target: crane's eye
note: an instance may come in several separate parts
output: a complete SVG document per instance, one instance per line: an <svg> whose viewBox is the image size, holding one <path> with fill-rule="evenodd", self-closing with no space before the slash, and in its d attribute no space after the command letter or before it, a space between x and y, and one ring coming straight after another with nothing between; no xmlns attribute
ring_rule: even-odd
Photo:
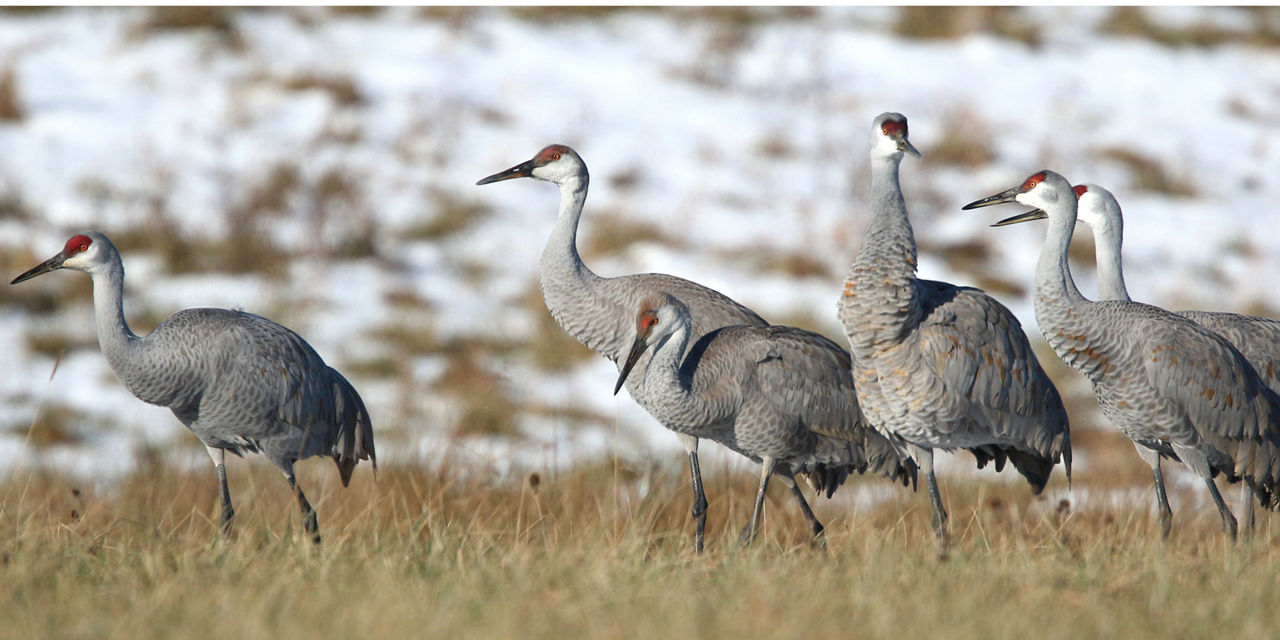
<svg viewBox="0 0 1280 640"><path fill-rule="evenodd" d="M651 328L657 324L659 320L656 314L648 313L643 316L641 321L642 325L646 328Z"/></svg>
<svg viewBox="0 0 1280 640"><path fill-rule="evenodd" d="M560 159L560 157L561 157L559 153L553 153L549 156L551 161L556 161Z"/></svg>
<svg viewBox="0 0 1280 640"><path fill-rule="evenodd" d="M82 252L87 251L88 247L88 243L82 243L76 248L77 252Z"/></svg>

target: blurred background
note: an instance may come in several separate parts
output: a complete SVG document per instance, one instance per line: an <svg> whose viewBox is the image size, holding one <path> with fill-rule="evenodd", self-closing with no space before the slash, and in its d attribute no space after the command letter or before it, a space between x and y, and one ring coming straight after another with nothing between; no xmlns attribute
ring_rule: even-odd
<svg viewBox="0 0 1280 640"><path fill-rule="evenodd" d="M1109 465L1148 485L1150 476L1125 439L1099 417L1090 388L1042 345L1029 295L1043 227L988 228L1013 210L961 212L960 205L1012 186L1042 167L1109 188L1125 207L1127 283L1134 298L1172 308L1218 309L1279 317L1280 11L1274 8L532 8L173 8L0 10L0 261L6 281L60 250L68 235L89 227L109 234L125 257L127 318L139 334L181 308L219 305L263 314L299 332L358 387L372 413L382 463L473 463L491 473L557 472L586 459L610 458L625 469L683 462L676 440L623 394L611 395L616 369L563 334L547 313L538 290L537 260L558 211L556 188L529 180L477 187L475 180L527 159L547 143L569 143L584 157L594 177L578 241L584 259L602 276L655 270L690 278L737 298L773 322L803 326L845 343L835 312L838 291L867 224L867 139L872 118L890 109L907 114L922 160L904 159L902 180L920 249L920 276L982 287L1014 310L1070 404L1078 479ZM142 404L115 380L97 348L87 276L66 271L0 290L0 472L40 468L106 484L149 463L208 464L202 446L167 410ZM1094 294L1092 238L1082 227L1073 246L1075 277L1086 295ZM972 473L972 458L965 454L944 461L944 473Z"/></svg>

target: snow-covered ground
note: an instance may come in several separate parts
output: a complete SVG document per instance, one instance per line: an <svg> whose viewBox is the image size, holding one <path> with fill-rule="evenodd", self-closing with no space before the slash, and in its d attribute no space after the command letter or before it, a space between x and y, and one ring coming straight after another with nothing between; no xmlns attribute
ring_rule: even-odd
<svg viewBox="0 0 1280 640"><path fill-rule="evenodd" d="M597 454L644 460L678 451L675 440L624 395L611 395L616 370L601 358L581 359L565 372L542 369L526 354L544 310L530 303L541 245L554 220L558 193L549 185L521 180L476 188L475 180L524 160L549 142L568 143L582 154L594 176L582 241L648 224L661 235L587 258L599 274L658 271L681 275L724 291L772 319L811 318L828 336L841 337L834 309L843 274L865 228L866 142L871 119L887 109L905 113L923 160L905 159L902 176L921 249L920 276L968 284L992 277L1023 289L1000 295L1038 339L1028 293L1042 230L1034 225L995 230L986 225L1011 211L961 212L960 205L1011 186L1041 167L1111 188L1125 207L1127 281L1134 298L1172 307L1261 311L1280 309L1280 215L1280 48L1252 43L1177 48L1101 32L1111 8L1040 8L1020 14L1041 37L1038 46L986 33L923 41L893 34L896 9L828 8L795 18L775 12L755 21L716 18L713 12L644 11L532 20L498 8L434 12L404 8L354 15L303 9L236 13L232 39L208 30L145 31L143 9L85 9L0 15L0 70L11 69L24 116L0 124L0 248L11 277L60 249L68 234L84 227L124 235L168 219L185 242L213 245L230 232L234 209L279 166L294 170L299 185L260 227L291 258L285 276L169 271L157 252L121 244L128 275L126 311L156 319L190 305L238 307L270 316L300 332L339 370L378 358L408 361L396 376L351 373L378 425L381 458L426 458L455 448L497 468L561 466ZM140 447L169 448L198 463L201 449L167 411L135 401L114 379L92 342L89 296L68 282L84 275L58 272L19 286L60 292L55 313L33 313L8 286L0 289L0 472L20 464L50 465L97 478L126 472ZM517 349L494 349L481 361L515 409L519 435L453 436L463 410L441 386L451 370L445 353L398 354L378 330L397 323L441 340L514 341ZM1247 29L1252 17L1239 9L1151 8L1146 14L1159 24ZM61 444L24 444L34 413L71 408L76 436ZM477 211L456 233L432 237L414 231L451 214L449 203ZM30 335L51 331L74 339L52 378L54 355L32 349ZM347 236L371 229L377 257L331 258ZM1150 163L1185 194L1148 189L1124 154ZM318 216L314 197L327 175L345 179L346 195ZM973 243L990 248L978 261L950 261L936 249ZM957 141L992 154L978 164L946 162ZM820 268L798 276L770 264L801 257ZM388 301L408 295L421 303L407 310ZM1077 281L1091 293L1093 272L1081 269Z"/></svg>

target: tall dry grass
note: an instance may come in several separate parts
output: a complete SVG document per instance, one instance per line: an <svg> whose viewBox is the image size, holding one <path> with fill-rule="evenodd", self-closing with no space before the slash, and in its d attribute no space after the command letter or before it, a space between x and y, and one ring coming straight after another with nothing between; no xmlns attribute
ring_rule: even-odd
<svg viewBox="0 0 1280 640"><path fill-rule="evenodd" d="M1254 544L1232 549L1217 528L1216 515L1178 507L1174 538L1162 545L1147 509L1104 508L1077 511L1031 497L1024 485L949 478L944 487L952 515L954 546L948 561L936 556L926 496L899 491L873 508L815 499L815 508L828 527L828 552L810 550L801 519L785 491L771 491L763 534L752 549L739 552L733 542L751 504L752 474L711 466L706 471L711 504L707 554L692 555L687 480L679 466L631 471L608 462L553 477L493 478L486 470L452 463L447 457L433 467L384 465L376 481L363 466L344 490L326 460L303 463L299 478L319 512L324 544L315 549L300 535L299 516L281 476L266 464L232 462L231 479L238 531L230 542L218 542L213 472L147 465L115 488L82 487L60 475L19 470L0 490L0 636L128 638L385 637L946 637L950 638L1273 637L1280 624L1280 557L1267 517Z"/></svg>

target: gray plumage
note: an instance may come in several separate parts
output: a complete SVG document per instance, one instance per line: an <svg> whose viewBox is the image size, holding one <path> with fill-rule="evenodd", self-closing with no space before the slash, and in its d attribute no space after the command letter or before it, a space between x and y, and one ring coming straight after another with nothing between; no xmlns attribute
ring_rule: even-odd
<svg viewBox="0 0 1280 640"><path fill-rule="evenodd" d="M202 441L214 462L222 504L222 532L230 534L233 514L225 475L225 453L261 453L284 473L297 498L308 533L319 543L317 518L302 491L297 488L293 465L298 460L317 455L333 457L345 487L357 462L367 459L377 470L372 428L367 411L358 393L340 373L326 365L313 348L294 332L270 320L249 313L222 309L188 309L173 314L146 336L135 336L125 321L122 304L124 272L118 250L105 235L92 231L71 237L61 252L15 279L13 285L54 269L69 268L87 272L92 277L99 346L115 374L135 396L147 403L166 407Z"/></svg>
<svg viewBox="0 0 1280 640"><path fill-rule="evenodd" d="M751 519L741 532L740 543L749 544L757 530L770 475L786 479L811 528L815 541L820 543L823 529L793 481L796 474L807 474L829 497L851 472L863 473L871 469L913 484L916 471L883 436L866 426L858 409L848 353L819 334L788 326L731 326L713 330L694 341L689 307L670 294L655 294L642 300L637 311L634 343L620 373L617 389L633 375L640 378L651 396L649 409L656 419L677 432L718 442L762 465L762 476ZM648 363L636 374L630 374L643 354L651 351Z"/></svg>
<svg viewBox="0 0 1280 640"><path fill-rule="evenodd" d="M897 175L903 153L919 154L908 140L906 119L898 113L884 113L875 119L872 132L870 204L873 216L866 239L850 269L839 304L839 314L850 342L858 401L871 424L911 451L929 482L936 534L945 549L947 513L942 506L932 465L932 449L969 449L976 457L979 468L993 460L998 471L1009 460L1038 493L1044 488L1056 463L1061 460L1070 479L1071 452L1068 419L1059 394L1039 364L1016 317L1007 308L978 289L916 278L917 250Z"/></svg>
<svg viewBox="0 0 1280 640"><path fill-rule="evenodd" d="M1131 300L1124 282L1122 260L1123 228L1123 214L1119 203L1111 192L1095 184L1083 184L1072 187L1077 199L1078 221L1086 224L1093 230L1097 268L1098 294L1100 300ZM1174 312L1207 328L1227 340L1248 360L1263 383L1274 392L1280 393L1280 321L1272 319L1233 313L1195 310L1184 310ZM1251 490L1249 483L1244 483L1245 493L1240 507L1244 509L1245 531L1251 531L1253 527Z"/></svg>
<svg viewBox="0 0 1280 640"><path fill-rule="evenodd" d="M1087 224L1093 231L1095 241L1099 300L1131 300L1124 281L1122 264L1123 214L1120 206L1113 194L1104 188L1093 184L1084 184L1073 187L1078 199L1078 221ZM1280 320L1234 313L1197 310L1173 311L1190 319L1222 336L1246 357L1267 387L1280 394Z"/></svg>
<svg viewBox="0 0 1280 640"><path fill-rule="evenodd" d="M694 339L720 327L739 325L764 327L768 324L754 312L719 292L682 278L654 273L601 277L583 263L576 246L576 236L589 186L589 175L586 165L574 150L564 145L549 145L528 161L482 179L477 184L528 177L551 182L558 186L561 194L558 219L540 258L540 283L546 306L560 326L578 341L621 367L632 343L636 310L643 299L653 294L666 293L676 296L689 308ZM688 455L694 495L695 549L700 552L703 547L707 503L702 486L697 454L699 438L676 432ZM627 381L626 387L632 398L652 415L655 398L645 386L642 376ZM645 366L650 355L645 354L639 364Z"/></svg>
<svg viewBox="0 0 1280 640"><path fill-rule="evenodd" d="M1091 380L1103 414L1132 440L1153 470L1163 535L1167 536L1172 522L1159 464L1162 456L1181 461L1203 478L1219 511L1225 532L1235 539L1237 523L1215 486L1213 476L1223 472L1232 483L1242 479L1258 493L1264 505L1273 508L1280 483L1280 400L1263 383L1245 357L1221 336L1189 319L1154 306L1126 300L1090 301L1080 294L1070 274L1066 255L1077 217L1077 200L1070 184L1055 172L1043 171L1028 178L1022 185L965 206L969 208L1016 201L1037 209L997 223L1006 224L1047 217L1049 221L1045 242L1037 267L1034 302L1037 319L1045 338L1064 361Z"/></svg>

